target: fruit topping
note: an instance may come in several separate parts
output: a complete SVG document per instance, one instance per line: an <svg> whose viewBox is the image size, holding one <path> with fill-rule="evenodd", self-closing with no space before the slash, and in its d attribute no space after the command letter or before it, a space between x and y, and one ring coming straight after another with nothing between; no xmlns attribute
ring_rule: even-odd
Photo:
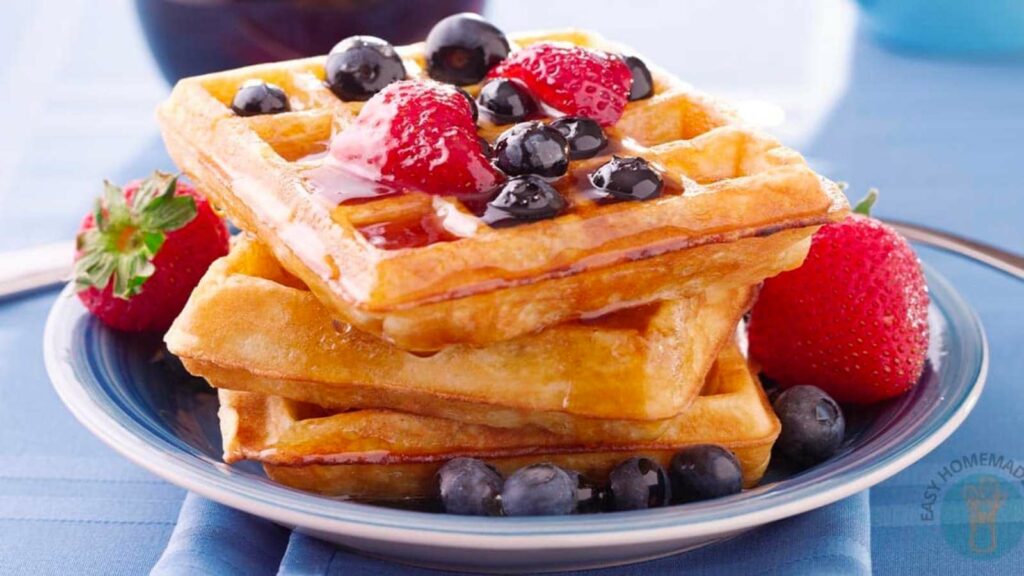
<svg viewBox="0 0 1024 576"><path fill-rule="evenodd" d="M653 95L654 89L652 76L648 68L642 60L634 56L625 56L624 60L630 71L632 78L632 82L628 98L629 102L648 98Z"/></svg>
<svg viewBox="0 0 1024 576"><path fill-rule="evenodd" d="M487 119L496 125L511 124L525 119L537 112L537 105L525 87L517 81L504 79L498 79L488 82L481 90L479 96L479 106L485 110Z"/></svg>
<svg viewBox="0 0 1024 576"><path fill-rule="evenodd" d="M259 79L251 79L242 83L234 96L231 107L235 114L242 116L251 116L267 114L273 114L290 111L290 107L287 96L283 90L278 86Z"/></svg>
<svg viewBox="0 0 1024 576"><path fill-rule="evenodd" d="M513 176L527 174L532 174L552 178L566 174L569 160L568 154L569 146L564 136L557 130L540 122L534 121L515 125L501 134L498 138L494 149L495 155L495 165L505 173Z"/></svg>
<svg viewBox="0 0 1024 576"><path fill-rule="evenodd" d="M492 226L500 227L552 218L564 212L568 203L557 190L542 178L532 175L511 178L502 185L496 197L487 204L483 220Z"/></svg>
<svg viewBox="0 0 1024 576"><path fill-rule="evenodd" d="M522 81L536 98L551 107L567 115L590 117L604 126L613 125L621 116L629 97L632 78L630 69L620 57L580 47L548 43L538 43L512 53L506 60L491 70L488 77L516 79Z"/></svg>
<svg viewBox="0 0 1024 576"><path fill-rule="evenodd" d="M660 464L648 458L634 457L619 464L610 474L609 478L612 508L619 511L644 509L665 506L669 504L671 497L671 490L667 476Z"/></svg>
<svg viewBox="0 0 1024 576"><path fill-rule="evenodd" d="M741 492L742 486L742 472L738 461L733 453L719 445L703 444L688 447L677 453L673 458L670 464L669 474L673 499L682 503L711 499Z"/></svg>
<svg viewBox="0 0 1024 576"><path fill-rule="evenodd" d="M503 177L491 164L481 148L469 102L455 87L428 80L408 80L392 83L365 103L355 121L333 139L330 149L331 160L340 168L358 177L402 189L412 189L438 195L465 195L492 189Z"/></svg>
<svg viewBox="0 0 1024 576"><path fill-rule="evenodd" d="M577 506L577 480L573 475L553 464L536 464L519 469L505 480L501 494L502 505L506 516L564 515L573 513Z"/></svg>
<svg viewBox="0 0 1024 576"><path fill-rule="evenodd" d="M568 471L571 477L574 477L576 481L577 505L576 510L579 513L595 513L604 511L607 507L607 502L609 498L608 491L593 483L587 478L573 471Z"/></svg>
<svg viewBox="0 0 1024 576"><path fill-rule="evenodd" d="M793 462L805 466L815 465L826 460L836 452L843 440L845 429L845 420L841 409L829 395L817 387L800 385L782 391L774 400L773 407L782 424L782 430L775 447L780 453Z"/></svg>
<svg viewBox="0 0 1024 576"><path fill-rule="evenodd" d="M840 402L866 404L900 395L914 385L922 373L928 349L928 292L918 258L904 238L891 228L867 215L856 213L841 221L823 226L815 235L803 266L766 280L751 314L748 330L751 356L762 366L763 373L784 388L802 384L817 386ZM866 212L875 195L857 209Z"/></svg>
<svg viewBox="0 0 1024 576"><path fill-rule="evenodd" d="M328 55L325 67L326 83L335 95L346 101L366 101L389 84L406 79L406 72L402 61L391 44L381 39L370 36L354 36L337 43Z"/></svg>
<svg viewBox="0 0 1024 576"><path fill-rule="evenodd" d="M456 86L457 91L465 98L467 99L470 104L472 112L472 118L475 124L479 119L479 109L476 101L470 93L464 89Z"/></svg>
<svg viewBox="0 0 1024 576"><path fill-rule="evenodd" d="M85 217L77 235L74 275L78 295L84 305L106 325L125 331L165 331L181 311L194 288L211 263L228 252L228 232L224 223L196 191L170 174L156 172L147 179L130 183L122 189L108 182L92 213Z"/></svg>
<svg viewBox="0 0 1024 576"><path fill-rule="evenodd" d="M426 39L425 46L428 73L431 78L441 81L459 85L475 84L484 78L490 69L505 59L509 52L509 44L504 34L497 28L476 14L464 13L450 16L438 22L431 30Z"/></svg>
<svg viewBox="0 0 1024 576"><path fill-rule="evenodd" d="M660 173L645 160L638 157L624 157L613 156L613 159L603 165L590 175L590 180L601 196L622 200L647 200L660 196L663 188L663 181Z"/></svg>
<svg viewBox="0 0 1024 576"><path fill-rule="evenodd" d="M561 133L568 140L570 160L576 160L590 158L596 155L608 145L608 139L600 125L590 118L572 117L563 117L554 121L549 125Z"/></svg>
<svg viewBox="0 0 1024 576"><path fill-rule="evenodd" d="M503 480L501 476L494 468L480 460L469 458L457 458L447 462L438 472L440 499L445 512L452 514L487 516L495 516L500 514L500 505L498 497L502 490Z"/></svg>

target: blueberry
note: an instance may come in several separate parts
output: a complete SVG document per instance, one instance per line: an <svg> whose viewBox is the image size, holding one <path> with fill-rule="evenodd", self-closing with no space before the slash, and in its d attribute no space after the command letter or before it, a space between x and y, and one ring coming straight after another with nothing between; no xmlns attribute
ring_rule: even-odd
<svg viewBox="0 0 1024 576"><path fill-rule="evenodd" d="M506 79L497 79L487 83L481 90L478 97L480 107L485 110L487 118L496 125L511 124L525 119L537 111L537 106L534 100L525 87L515 81Z"/></svg>
<svg viewBox="0 0 1024 576"><path fill-rule="evenodd" d="M471 112L474 123L478 122L479 116L479 111L478 106L475 100L469 92L462 88L456 86L456 89L461 95L467 99L469 103L471 108Z"/></svg>
<svg viewBox="0 0 1024 576"><path fill-rule="evenodd" d="M669 474L674 501L682 503L711 499L741 492L742 487L742 471L738 461L733 453L720 446L708 444L687 447L676 454L670 463Z"/></svg>
<svg viewBox="0 0 1024 576"><path fill-rule="evenodd" d="M624 60L630 70L632 77L632 82L628 101L634 101L652 97L654 90L653 79L649 70L643 61L634 56L625 56Z"/></svg>
<svg viewBox="0 0 1024 576"><path fill-rule="evenodd" d="M634 457L621 463L612 470L609 478L612 506L616 511L637 510L665 506L671 501L671 490L667 475L661 465L652 459L641 457Z"/></svg>
<svg viewBox="0 0 1024 576"><path fill-rule="evenodd" d="M391 44L381 39L370 36L353 36L342 41L333 48L327 58L325 68L326 84L341 99L347 101L366 101L389 84L407 77L402 61Z"/></svg>
<svg viewBox="0 0 1024 576"><path fill-rule="evenodd" d="M493 157L493 149L490 143L486 139L481 136L478 136L478 141L480 145L481 150L486 157L489 158Z"/></svg>
<svg viewBox="0 0 1024 576"><path fill-rule="evenodd" d="M427 71L430 77L440 81L461 85L475 84L483 79L489 70L504 59L510 51L508 40L500 30L476 14L463 13L447 17L436 24L426 38L425 49L427 64Z"/></svg>
<svg viewBox="0 0 1024 576"><path fill-rule="evenodd" d="M564 515L573 513L577 505L577 482L573 475L555 465L544 463L529 466L519 469L506 479L501 494L502 505L506 516Z"/></svg>
<svg viewBox="0 0 1024 576"><path fill-rule="evenodd" d="M596 155L608 145L608 139L600 125L595 121L589 118L575 117L563 117L554 121L549 125L561 133L569 143L569 159L574 160L590 158Z"/></svg>
<svg viewBox="0 0 1024 576"><path fill-rule="evenodd" d="M491 516L500 514L500 505L497 498L502 488L502 479L499 473L492 467L480 460L469 458L457 458L447 462L437 473L441 502L445 511L449 514Z"/></svg>
<svg viewBox="0 0 1024 576"><path fill-rule="evenodd" d="M244 81L238 89L233 99L231 107L238 116L251 116L265 114L273 114L290 111L290 106L286 94L279 86L257 79Z"/></svg>
<svg viewBox="0 0 1024 576"><path fill-rule="evenodd" d="M603 196L621 200L647 200L660 196L663 188L662 176L645 159L636 157L624 158L613 156L612 160L603 165L590 175L590 180L593 185Z"/></svg>
<svg viewBox="0 0 1024 576"><path fill-rule="evenodd" d="M510 179L499 187L499 191L496 197L487 203L482 219L490 225L498 227L552 218L562 213L567 208L567 202L557 190L542 178L530 175Z"/></svg>
<svg viewBox="0 0 1024 576"><path fill-rule="evenodd" d="M510 175L534 174L546 177L557 177L566 173L568 166L568 143L558 130L539 122L528 122L515 125L500 135L495 146L495 162L498 168Z"/></svg>
<svg viewBox="0 0 1024 576"><path fill-rule="evenodd" d="M590 481L583 476L575 472L569 471L570 476L575 478L576 482L577 504L576 511L580 513L595 513L603 511L607 508L607 503L609 499L608 492Z"/></svg>
<svg viewBox="0 0 1024 576"><path fill-rule="evenodd" d="M776 445L777 450L788 459L802 466L809 466L820 463L833 455L838 449L843 439L845 431L845 418L838 404L826 393L817 387L802 385L789 388L778 394L773 403L773 407L782 424L782 430Z"/></svg>

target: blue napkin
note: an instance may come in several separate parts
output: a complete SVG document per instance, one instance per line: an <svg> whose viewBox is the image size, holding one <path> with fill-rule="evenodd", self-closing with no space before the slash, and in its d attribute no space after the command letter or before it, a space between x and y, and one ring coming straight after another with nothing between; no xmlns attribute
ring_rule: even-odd
<svg viewBox="0 0 1024 576"><path fill-rule="evenodd" d="M165 552L152 572L152 576L171 576L205 574L230 575L276 574L280 576L387 575L394 574L437 575L446 573L369 558L298 533L292 533L267 521L189 494L185 501L176 527ZM869 505L866 491L832 505L751 531L731 540L668 558L621 567L567 573L579 575L609 575L686 574L690 576L745 574L871 574Z"/></svg>

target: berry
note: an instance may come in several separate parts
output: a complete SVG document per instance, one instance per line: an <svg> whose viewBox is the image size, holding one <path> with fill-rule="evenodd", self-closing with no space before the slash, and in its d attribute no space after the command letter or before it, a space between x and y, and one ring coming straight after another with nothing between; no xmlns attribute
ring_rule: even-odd
<svg viewBox="0 0 1024 576"><path fill-rule="evenodd" d="M634 457L619 464L610 474L610 490L614 509L619 511L644 509L664 506L668 505L671 498L671 490L667 476L663 468L656 461L642 457Z"/></svg>
<svg viewBox="0 0 1024 576"><path fill-rule="evenodd" d="M542 178L530 175L510 179L502 185L497 196L487 204L482 220L495 227L506 226L552 218L564 212L567 206L567 202L558 191Z"/></svg>
<svg viewBox="0 0 1024 576"><path fill-rule="evenodd" d="M458 85L474 84L482 80L490 69L506 58L509 52L509 44L504 34L497 28L476 14L463 13L450 16L439 21L431 30L426 38L425 47L428 74L433 79Z"/></svg>
<svg viewBox="0 0 1024 576"><path fill-rule="evenodd" d="M621 58L601 52L580 47L546 43L538 43L512 53L506 60L490 71L488 77L516 79L522 81L537 99L567 115L589 117L605 126L614 124L621 116L628 99L632 78L630 69Z"/></svg>
<svg viewBox="0 0 1024 576"><path fill-rule="evenodd" d="M368 36L352 36L334 46L328 56L325 66L325 74L328 87L341 99L347 101L366 101L389 84L406 79L406 72L402 61L391 44L379 38Z"/></svg>
<svg viewBox="0 0 1024 576"><path fill-rule="evenodd" d="M742 471L738 461L733 453L718 445L705 444L690 446L677 453L670 463L669 473L672 494L675 501L682 503L711 499L738 493L742 490Z"/></svg>
<svg viewBox="0 0 1024 576"><path fill-rule="evenodd" d="M590 175L590 180L601 196L622 200L648 200L660 196L663 188L662 176L645 160L639 157L623 158L613 155L613 159L603 165Z"/></svg>
<svg viewBox="0 0 1024 576"><path fill-rule="evenodd" d="M407 80L390 84L364 104L353 124L337 135L331 143L330 155L345 170L358 177L396 187L416 190L439 195L465 195L492 189L502 178L482 151L469 103L455 87L427 80Z"/></svg>
<svg viewBox="0 0 1024 576"><path fill-rule="evenodd" d="M169 174L157 172L147 179L131 183L122 189L107 182L103 197L97 201L94 211L85 217L78 232L74 275L79 297L83 304L106 325L124 331L165 331L182 310L192 291L212 262L228 253L228 232L224 223L196 191Z"/></svg>
<svg viewBox="0 0 1024 576"><path fill-rule="evenodd" d="M801 384L817 386L841 403L869 404L902 394L916 383L923 370L929 341L927 288L918 259L904 237L877 220L856 213L839 222L825 225L814 235L807 259L801 267L766 280L751 314L748 330L751 356L759 362L765 374L784 388Z"/></svg>
<svg viewBox="0 0 1024 576"><path fill-rule="evenodd" d="M642 60L634 56L627 56L623 58L631 73L632 82L628 98L629 102L648 98L653 95L654 89L652 76L648 68Z"/></svg>
<svg viewBox="0 0 1024 576"><path fill-rule="evenodd" d="M600 125L592 119L575 117L563 117L554 121L549 125L561 133L569 143L569 160L576 160L590 158L596 155L608 145L608 139Z"/></svg>
<svg viewBox="0 0 1024 576"><path fill-rule="evenodd" d="M257 79L251 79L242 83L238 89L233 99L231 108L238 116L252 116L266 114L273 114L290 111L290 107L287 96L279 86Z"/></svg>
<svg viewBox="0 0 1024 576"><path fill-rule="evenodd" d="M520 84L513 80L497 79L489 82L481 89L479 96L479 104L485 111L488 119L496 125L511 124L525 119L537 111L537 106L529 92Z"/></svg>
<svg viewBox="0 0 1024 576"><path fill-rule="evenodd" d="M568 471L571 477L575 478L576 482L576 487L577 501L576 512L581 513L596 513L605 510L607 506L608 492L590 481L582 475L572 471Z"/></svg>
<svg viewBox="0 0 1024 576"><path fill-rule="evenodd" d="M474 123L476 123L479 119L479 109L476 101L470 93L463 88L457 87L456 90L469 102L472 112L471 112Z"/></svg>
<svg viewBox="0 0 1024 576"><path fill-rule="evenodd" d="M501 495L503 509L507 516L565 515L573 513L577 505L577 479L566 471L552 464L543 463L520 468L505 480Z"/></svg>
<svg viewBox="0 0 1024 576"><path fill-rule="evenodd" d="M801 385L792 387L778 394L773 403L773 407L782 424L782 430L775 448L788 459L803 466L810 466L825 461L837 451L843 440L845 429L845 419L839 406L829 395L817 387Z"/></svg>
<svg viewBox="0 0 1024 576"><path fill-rule="evenodd" d="M503 483L501 475L492 467L480 460L469 458L456 458L445 463L437 473L439 484L440 500L446 513L464 515L493 516L500 514L500 506L498 499Z"/></svg>
<svg viewBox="0 0 1024 576"><path fill-rule="evenodd" d="M516 125L500 134L494 149L496 166L505 173L512 176L530 174L554 178L566 173L568 166L568 143L559 131L540 122L533 121Z"/></svg>
<svg viewBox="0 0 1024 576"><path fill-rule="evenodd" d="M490 143L486 139L481 136L478 136L478 140L482 153L488 158L493 157L493 149Z"/></svg>

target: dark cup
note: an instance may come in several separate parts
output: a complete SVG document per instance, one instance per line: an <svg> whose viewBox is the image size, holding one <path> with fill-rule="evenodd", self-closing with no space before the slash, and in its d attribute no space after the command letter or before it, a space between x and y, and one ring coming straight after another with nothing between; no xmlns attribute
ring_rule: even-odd
<svg viewBox="0 0 1024 576"><path fill-rule="evenodd" d="M326 53L340 40L353 35L374 35L397 45L422 41L436 21L452 14L466 11L481 12L483 0L136 0L136 8L149 45L165 78L172 84L180 78L258 63L291 59Z"/></svg>

